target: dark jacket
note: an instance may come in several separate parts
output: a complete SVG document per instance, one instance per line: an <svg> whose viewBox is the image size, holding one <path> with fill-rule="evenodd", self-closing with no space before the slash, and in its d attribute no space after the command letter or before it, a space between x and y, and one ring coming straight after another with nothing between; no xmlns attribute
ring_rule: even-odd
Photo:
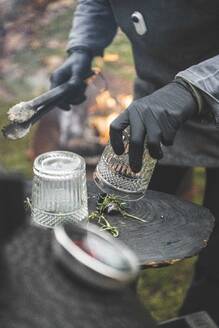
<svg viewBox="0 0 219 328"><path fill-rule="evenodd" d="M157 1L151 0L79 0L74 17L73 27L70 33L68 48L86 47L95 55L102 55L105 47L109 45L113 39L119 26L129 39L132 46L138 80L137 85L143 85L137 89L137 93L142 96L148 94L161 87L170 81L177 75L182 77L198 88L204 96L205 102L214 114L215 118L219 120L219 44L218 36L219 24L219 0L178 0L161 0ZM219 157L215 160L214 152L219 142L219 134L212 125L210 130L214 135L214 147L212 161L198 160L192 164L184 163L184 165L194 165L217 166ZM132 17L136 12L141 15L145 26L145 32L140 34ZM190 158L197 147L196 144L190 150ZM201 142L209 144L208 139ZM188 134L190 142L192 136ZM202 146L201 153L205 153ZM185 133L182 128L182 136Z"/></svg>

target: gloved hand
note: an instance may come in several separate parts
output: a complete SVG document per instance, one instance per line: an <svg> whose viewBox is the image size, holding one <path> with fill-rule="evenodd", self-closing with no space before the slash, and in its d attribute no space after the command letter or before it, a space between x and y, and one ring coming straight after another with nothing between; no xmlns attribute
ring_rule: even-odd
<svg viewBox="0 0 219 328"><path fill-rule="evenodd" d="M142 159L144 148L145 135L148 135L146 140L150 155L154 158L161 159L163 155L161 144L167 146L172 145L177 131L181 125L198 111L198 102L193 88L183 80L179 78L168 84L152 94L134 101L130 106L111 123L110 130L110 141L115 153L121 155L124 151L124 147L122 139L122 132L126 127L130 126L130 135L129 160L131 169L135 172L139 172L142 166Z"/></svg>
<svg viewBox="0 0 219 328"><path fill-rule="evenodd" d="M68 81L69 87L63 97L63 100L59 103L59 107L68 111L69 107L69 103L74 105L82 103L86 99L85 95L86 85L87 84L83 81L87 78L92 75L91 67L92 57L91 53L83 49L79 50L75 50L63 64L52 74L51 79L51 87L53 88Z"/></svg>

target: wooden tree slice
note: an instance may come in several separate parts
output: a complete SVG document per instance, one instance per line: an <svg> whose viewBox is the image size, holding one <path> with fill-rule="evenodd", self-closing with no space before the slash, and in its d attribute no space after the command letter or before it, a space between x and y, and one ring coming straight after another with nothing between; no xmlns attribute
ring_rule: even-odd
<svg viewBox="0 0 219 328"><path fill-rule="evenodd" d="M119 228L120 234L118 238L130 247L137 255L140 261L141 267L155 267L172 264L185 258L191 257L197 254L206 246L214 226L214 219L209 210L203 207L181 200L174 196L168 194L152 191L147 191L143 199L136 202L129 202L129 212L145 220L145 224L130 218L124 218L119 214L108 216L110 222L114 225ZM99 190L94 183L88 183L89 205L89 211L95 210L98 197Z"/></svg>

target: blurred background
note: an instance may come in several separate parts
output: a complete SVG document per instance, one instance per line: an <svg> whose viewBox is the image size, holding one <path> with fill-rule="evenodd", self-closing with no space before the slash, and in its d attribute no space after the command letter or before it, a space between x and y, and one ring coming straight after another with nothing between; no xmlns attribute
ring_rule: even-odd
<svg viewBox="0 0 219 328"><path fill-rule="evenodd" d="M119 31L112 45L107 49L103 58L98 58L94 64L102 71L88 86L86 102L80 106L73 106L72 112L64 112L57 109L49 114L35 127L27 137L18 141L9 141L0 136L0 170L20 172L27 179L31 179L32 173L32 162L37 155L46 151L57 149L66 149L79 153L86 158L88 171L88 178L92 179L92 172L104 147L108 140L108 126L118 113L128 106L132 99L132 82L134 78L134 69L130 46L123 34ZM65 50L75 5L75 0L0 0L0 129L7 123L6 111L13 105L19 102L28 100L49 89L49 75L61 64L66 56ZM191 279L193 266L195 259L190 259L170 267L154 270L147 270L142 273L138 288L139 294L143 302L157 320L165 320L175 316ZM205 179L203 168L196 168L189 176L182 189L182 197L198 203L202 202Z"/></svg>

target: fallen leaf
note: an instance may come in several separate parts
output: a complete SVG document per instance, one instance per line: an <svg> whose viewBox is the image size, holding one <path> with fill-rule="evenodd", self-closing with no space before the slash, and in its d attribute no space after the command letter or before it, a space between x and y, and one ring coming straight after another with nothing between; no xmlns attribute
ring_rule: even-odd
<svg viewBox="0 0 219 328"><path fill-rule="evenodd" d="M109 54L105 54L103 60L106 62L115 62L119 60L119 55L115 53L107 53Z"/></svg>

